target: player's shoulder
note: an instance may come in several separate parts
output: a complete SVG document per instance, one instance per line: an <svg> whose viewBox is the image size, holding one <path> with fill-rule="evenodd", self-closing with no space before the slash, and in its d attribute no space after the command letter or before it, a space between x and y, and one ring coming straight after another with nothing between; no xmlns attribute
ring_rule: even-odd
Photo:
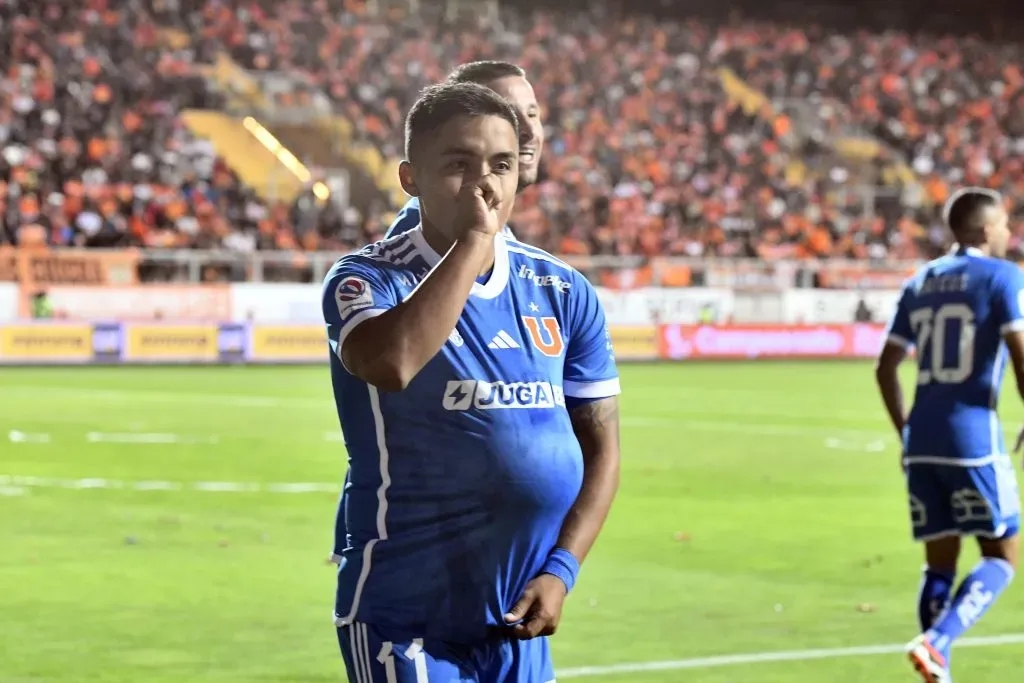
<svg viewBox="0 0 1024 683"><path fill-rule="evenodd" d="M387 270L403 270L409 268L419 254L419 250L412 236L412 231L407 231L378 241L370 244L357 251L348 254L337 261L334 267L338 269L359 265Z"/></svg>
<svg viewBox="0 0 1024 683"><path fill-rule="evenodd" d="M950 253L929 261L915 271L904 283L904 288L913 291L920 289L926 281L932 278L960 274L965 274L977 281L987 281L993 279L1001 279L1011 276L1019 276L1020 268L1015 263L971 251L971 253Z"/></svg>
<svg viewBox="0 0 1024 683"><path fill-rule="evenodd" d="M325 283L353 275L377 274L382 277L396 276L404 272L415 269L419 265L416 260L419 253L410 232L406 232L377 241L342 257L333 264L325 279Z"/></svg>
<svg viewBox="0 0 1024 683"><path fill-rule="evenodd" d="M995 277L1002 279L1021 278L1021 268L1017 263L999 258L984 256L979 256L971 259L971 264L973 268L981 272L989 273Z"/></svg>
<svg viewBox="0 0 1024 683"><path fill-rule="evenodd" d="M546 284L561 282L565 283L559 288L567 292L573 288L590 287L589 282L571 265L542 249L525 243L506 234L505 240L512 276L524 279L540 280Z"/></svg>
<svg viewBox="0 0 1024 683"><path fill-rule="evenodd" d="M974 285L997 290L1020 283L1022 279L1021 269L1016 263L999 258L988 256L978 252L962 256L964 267L964 272L969 281L973 281Z"/></svg>

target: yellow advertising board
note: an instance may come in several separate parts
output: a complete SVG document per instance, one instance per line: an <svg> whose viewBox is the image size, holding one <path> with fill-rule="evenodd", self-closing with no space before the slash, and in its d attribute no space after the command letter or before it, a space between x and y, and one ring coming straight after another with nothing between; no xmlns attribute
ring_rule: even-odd
<svg viewBox="0 0 1024 683"><path fill-rule="evenodd" d="M138 361L186 361L197 362L218 360L218 327L214 325L127 325L125 331L124 360L131 362Z"/></svg>
<svg viewBox="0 0 1024 683"><path fill-rule="evenodd" d="M92 327L83 325L65 325L40 324L36 325L0 326L0 360L9 361L25 361L78 362L91 360L93 354Z"/></svg>
<svg viewBox="0 0 1024 683"><path fill-rule="evenodd" d="M326 359L328 352L326 332L324 325L305 325L271 326L255 325L252 329L250 358L255 361L322 361Z"/></svg>
<svg viewBox="0 0 1024 683"><path fill-rule="evenodd" d="M620 360L655 360L658 355L658 340L657 328L652 325L647 326L611 326L609 329L616 358Z"/></svg>

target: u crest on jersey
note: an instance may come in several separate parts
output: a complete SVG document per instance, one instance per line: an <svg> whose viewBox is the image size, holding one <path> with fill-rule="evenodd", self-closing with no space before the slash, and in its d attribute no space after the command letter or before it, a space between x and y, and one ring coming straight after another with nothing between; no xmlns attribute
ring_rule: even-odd
<svg viewBox="0 0 1024 683"><path fill-rule="evenodd" d="M548 316L543 317L527 316L522 316L523 322L533 345L545 355L552 357L559 357L566 348L560 331L557 318Z"/></svg>

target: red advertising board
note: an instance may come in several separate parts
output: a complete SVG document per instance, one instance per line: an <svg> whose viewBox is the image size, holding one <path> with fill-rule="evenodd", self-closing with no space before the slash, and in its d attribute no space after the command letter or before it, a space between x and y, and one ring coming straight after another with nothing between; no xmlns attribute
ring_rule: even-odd
<svg viewBox="0 0 1024 683"><path fill-rule="evenodd" d="M781 325L731 326L673 325L661 326L659 338L659 356L667 360L704 359L787 358L867 358L875 356L881 348L884 336L884 326L871 324L788 326Z"/></svg>

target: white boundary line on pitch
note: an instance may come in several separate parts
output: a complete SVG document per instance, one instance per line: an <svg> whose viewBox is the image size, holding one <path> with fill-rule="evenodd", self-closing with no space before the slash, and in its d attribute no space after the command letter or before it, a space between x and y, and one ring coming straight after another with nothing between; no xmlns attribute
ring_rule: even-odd
<svg viewBox="0 0 1024 683"><path fill-rule="evenodd" d="M867 646L752 653L663 661L642 662L612 665L569 668L558 671L558 678L578 678L689 669L700 669L747 664L759 664L777 662L807 661L840 657L894 655L904 652L905 644ZM954 647L958 649L966 647L986 647L1024 643L1024 632L994 636L958 639Z"/></svg>
<svg viewBox="0 0 1024 683"><path fill-rule="evenodd" d="M342 483L304 482L287 482L257 483L214 481L182 482L155 480L126 481L117 479L97 478L65 479L45 477L10 475L0 475L0 487L7 491L7 495L16 495L15 490L26 488L56 488L74 490L94 490L99 489L149 491L192 491L226 493L280 493L291 494L314 493L330 493L337 494L341 491Z"/></svg>

